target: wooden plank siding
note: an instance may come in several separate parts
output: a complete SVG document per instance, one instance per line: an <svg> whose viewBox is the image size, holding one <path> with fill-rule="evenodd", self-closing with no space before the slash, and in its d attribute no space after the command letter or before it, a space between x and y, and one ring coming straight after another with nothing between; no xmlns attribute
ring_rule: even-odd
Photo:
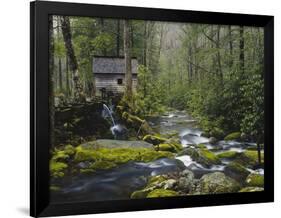
<svg viewBox="0 0 281 218"><path fill-rule="evenodd" d="M125 88L125 75L119 74L121 75L115 74L95 74L96 93L97 97L101 95L101 89L104 88L106 89L106 92L121 93L123 93ZM133 75L133 90L136 90L137 82L137 75ZM118 84L118 79L122 79L123 83L121 84L122 85Z"/></svg>

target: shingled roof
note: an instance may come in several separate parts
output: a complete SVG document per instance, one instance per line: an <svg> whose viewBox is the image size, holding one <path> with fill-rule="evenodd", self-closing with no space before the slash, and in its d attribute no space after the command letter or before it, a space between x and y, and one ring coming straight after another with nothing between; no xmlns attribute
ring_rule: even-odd
<svg viewBox="0 0 281 218"><path fill-rule="evenodd" d="M94 74L125 74L125 61L124 57L112 57L98 56L94 56L93 61L93 70ZM132 58L132 74L137 74L137 67L138 63L136 58Z"/></svg>

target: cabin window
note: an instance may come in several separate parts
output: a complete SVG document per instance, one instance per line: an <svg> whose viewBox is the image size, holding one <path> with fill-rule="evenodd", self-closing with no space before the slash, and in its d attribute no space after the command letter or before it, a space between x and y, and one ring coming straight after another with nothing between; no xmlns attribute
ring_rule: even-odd
<svg viewBox="0 0 281 218"><path fill-rule="evenodd" d="M118 85L122 85L123 83L123 79L117 79L117 83Z"/></svg>

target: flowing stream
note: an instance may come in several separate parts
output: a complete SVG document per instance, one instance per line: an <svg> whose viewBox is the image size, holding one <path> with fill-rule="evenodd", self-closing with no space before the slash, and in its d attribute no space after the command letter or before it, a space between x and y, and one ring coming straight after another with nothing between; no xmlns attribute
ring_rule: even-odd
<svg viewBox="0 0 281 218"><path fill-rule="evenodd" d="M206 168L192 159L189 155L184 155L182 156L178 156L174 159L163 158L149 163L131 162L112 169L98 172L92 175L85 175L77 177L65 178L60 185L63 187L59 194L54 193L52 196L53 202L66 202L99 201L122 199L129 199L132 192L139 189L143 188L147 182L147 178L150 176L163 174L171 172L181 171L186 168L192 170L197 178L199 178L206 173L218 171L224 171L225 166L231 161L225 158L220 165L214 165L209 168ZM227 151L233 151L242 152L249 146L255 146L255 143L246 143L234 141L220 141L215 144L209 144L210 139L202 136L202 131L196 127L197 122L184 111L173 111L163 116L150 118L147 119L152 128L156 129L162 134L172 134L180 138L183 147L193 146L195 144L204 144L206 148L216 153ZM263 169L247 169L251 172L257 172L263 174ZM105 109L111 117L113 125L116 126L110 110L106 107Z"/></svg>
<svg viewBox="0 0 281 218"><path fill-rule="evenodd" d="M180 140L183 147L193 147L193 145L204 144L207 149L217 154L227 151L243 152L251 146L256 146L256 143L240 142L234 141L218 141L217 143L211 144L209 138L202 136L202 131L197 126L197 121L195 120L184 111L174 111L160 117L149 118L149 124L163 135L168 134L172 134L178 136ZM226 165L232 161L227 158L221 160L222 163L219 165L212 165L209 169L203 166L195 161L188 155L183 155L175 158L183 162L186 167L194 172L195 176L198 178L207 173L217 171L224 171ZM263 174L263 169L248 169L249 172L254 172L258 173Z"/></svg>

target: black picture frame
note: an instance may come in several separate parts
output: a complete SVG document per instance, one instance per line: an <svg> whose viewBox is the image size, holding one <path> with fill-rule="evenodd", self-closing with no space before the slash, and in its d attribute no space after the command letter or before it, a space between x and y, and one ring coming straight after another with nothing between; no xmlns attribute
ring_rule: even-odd
<svg viewBox="0 0 281 218"><path fill-rule="evenodd" d="M30 81L30 103L30 176L30 215L35 217L42 216L51 216L81 214L146 210L206 206L253 203L268 202L274 202L274 122L274 84L273 80L274 74L274 16L268 16L239 14L208 12L161 9L156 9L135 7L111 6L87 4L36 1L30 3ZM60 204L49 204L49 139L48 80L48 16L53 14L58 15L87 16L94 17L140 19L144 20L167 21L215 24L236 25L264 27L264 56L265 118L264 131L265 129L265 148L264 152L265 172L264 191L260 192L242 193L208 195L147 199L140 199L100 202L91 202Z"/></svg>

